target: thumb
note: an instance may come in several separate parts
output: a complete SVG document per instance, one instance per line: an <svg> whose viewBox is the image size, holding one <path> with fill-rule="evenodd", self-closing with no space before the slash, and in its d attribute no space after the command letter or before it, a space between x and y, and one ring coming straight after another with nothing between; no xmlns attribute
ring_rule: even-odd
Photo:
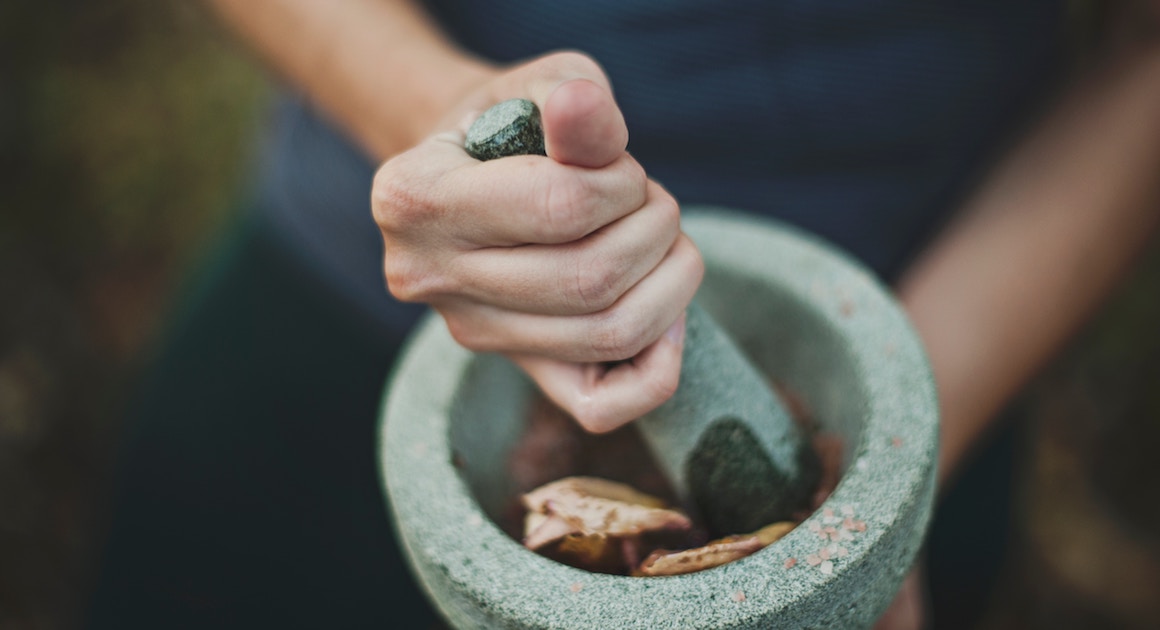
<svg viewBox="0 0 1160 630"><path fill-rule="evenodd" d="M545 137L545 146L548 156L560 163L590 168L601 168L621 157L627 147L628 133L623 116L615 102L607 77L598 63L590 57L578 52L567 51L551 53L525 63L504 75L493 85L492 96L494 102L515 97L530 98L540 108Z"/></svg>
<svg viewBox="0 0 1160 630"><path fill-rule="evenodd" d="M549 94L541 112L545 138L545 146L548 156L560 163L592 168L600 168L613 162L623 154L627 146L628 134L624 119L608 88L587 79L581 78L562 82Z"/></svg>

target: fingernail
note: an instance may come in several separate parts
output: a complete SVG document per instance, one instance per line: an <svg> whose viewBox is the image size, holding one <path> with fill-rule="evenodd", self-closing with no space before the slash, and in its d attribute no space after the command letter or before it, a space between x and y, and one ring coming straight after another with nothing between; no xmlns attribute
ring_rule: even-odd
<svg viewBox="0 0 1160 630"><path fill-rule="evenodd" d="M672 343L679 346L683 343L685 335L685 323L686 317L684 313L669 327L664 336Z"/></svg>

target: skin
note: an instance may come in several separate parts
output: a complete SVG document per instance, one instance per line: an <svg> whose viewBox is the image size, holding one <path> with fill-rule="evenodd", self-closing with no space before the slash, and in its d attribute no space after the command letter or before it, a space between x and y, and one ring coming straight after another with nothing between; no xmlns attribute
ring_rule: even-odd
<svg viewBox="0 0 1160 630"><path fill-rule="evenodd" d="M609 431L664 402L676 389L683 343L683 313L704 273L698 252L680 231L678 205L625 151L628 133L606 77L595 62L579 53L558 53L506 67L473 58L449 42L417 7L407 0L210 0L215 9L279 72L303 90L371 154L384 161L373 185L372 208L385 242L384 272L390 292L401 300L430 303L445 319L456 340L470 349L506 353L553 399L590 431ZM947 484L998 411L1090 314L1150 238L1160 217L1155 173L1160 172L1160 47L1148 43L1131 47L1093 69L1026 141L1020 144L905 275L896 289L927 348L943 408L939 484ZM491 104L512 97L530 98L542 109L549 158L525 156L479 164L460 149L466 125ZM913 573L878 628L918 628L924 620L922 578Z"/></svg>
<svg viewBox="0 0 1160 630"><path fill-rule="evenodd" d="M428 303L444 317L455 340L471 350L505 353L519 365L557 402L591 432L609 431L664 402L676 389L680 365L682 315L704 273L698 251L680 230L678 205L625 151L628 133L604 75L592 60L572 52L546 56L502 72L468 96L467 105L454 108L455 125L387 161L376 176L371 203L386 245L385 273L389 289L397 299ZM462 151L464 128L484 107L516 95L531 98L541 108L548 159L529 155L479 163Z"/></svg>
<svg viewBox="0 0 1160 630"><path fill-rule="evenodd" d="M384 272L389 290L397 299L429 303L443 316L456 339L471 350L503 352L523 368L546 394L592 432L609 431L665 402L677 388L683 342L683 313L704 274L699 252L679 229L679 206L625 151L628 133L603 71L593 60L579 53L558 53L506 68L472 58L450 44L408 0L351 0L337 5L317 0L215 0L211 4L270 64L308 94L374 156L386 160L372 187L372 207L386 246ZM469 122L490 105L514 96L532 99L541 109L549 159L526 157L477 163L462 152L462 137Z"/></svg>

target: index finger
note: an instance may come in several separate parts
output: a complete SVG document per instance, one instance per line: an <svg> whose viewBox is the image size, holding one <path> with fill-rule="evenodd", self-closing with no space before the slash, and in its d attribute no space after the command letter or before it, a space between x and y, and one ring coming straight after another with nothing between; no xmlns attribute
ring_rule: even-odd
<svg viewBox="0 0 1160 630"><path fill-rule="evenodd" d="M412 178L427 191L416 191L425 196L449 231L473 247L508 246L532 243L555 244L575 241L627 215L646 204L648 197L648 181L643 169L630 155L624 154L603 168L588 168L560 163L542 156L515 156L480 163L463 152L460 132L447 132L433 137L412 150L406 158L414 163L397 176Z"/></svg>

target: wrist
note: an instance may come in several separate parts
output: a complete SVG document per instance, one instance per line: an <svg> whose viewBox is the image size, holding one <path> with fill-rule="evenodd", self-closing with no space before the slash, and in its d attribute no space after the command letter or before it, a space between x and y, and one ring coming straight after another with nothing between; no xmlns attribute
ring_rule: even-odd
<svg viewBox="0 0 1160 630"><path fill-rule="evenodd" d="M431 132L456 101L495 72L486 64L456 47L414 0L353 0L337 3L320 0L210 0L214 10L281 74L338 124L373 157L381 160L407 149Z"/></svg>
<svg viewBox="0 0 1160 630"><path fill-rule="evenodd" d="M456 123L454 117L461 114L465 101L483 85L495 78L502 72L499 66L455 51L444 60L427 71L422 78L423 88L418 90L412 116L406 120L403 149L410 148L432 134ZM385 85L385 89L391 89L391 85ZM390 154L378 156L386 158Z"/></svg>

